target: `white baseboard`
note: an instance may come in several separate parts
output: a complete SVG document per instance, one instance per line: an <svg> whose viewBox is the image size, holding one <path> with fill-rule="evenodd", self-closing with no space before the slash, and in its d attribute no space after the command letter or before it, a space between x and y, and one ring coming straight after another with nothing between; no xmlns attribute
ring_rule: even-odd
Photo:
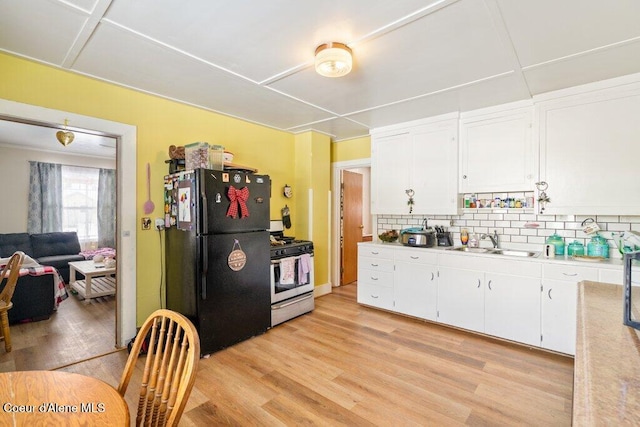
<svg viewBox="0 0 640 427"><path fill-rule="evenodd" d="M324 284L315 286L314 289L314 298L315 298L331 293L331 285L330 283L326 283Z"/></svg>

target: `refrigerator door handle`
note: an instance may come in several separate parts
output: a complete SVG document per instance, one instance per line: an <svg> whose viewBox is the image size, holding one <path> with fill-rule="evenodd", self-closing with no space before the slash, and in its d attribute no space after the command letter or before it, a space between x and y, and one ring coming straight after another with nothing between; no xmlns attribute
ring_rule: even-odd
<svg viewBox="0 0 640 427"><path fill-rule="evenodd" d="M206 240L202 246L202 259L203 263L202 268L202 279L201 281L202 285L201 292L201 296L202 300L207 300L207 285L208 265L209 267L208 258L208 245Z"/></svg>
<svg viewBox="0 0 640 427"><path fill-rule="evenodd" d="M201 233L204 234L208 234L208 202L206 194L207 193L203 190L201 193L202 205L202 229Z"/></svg>

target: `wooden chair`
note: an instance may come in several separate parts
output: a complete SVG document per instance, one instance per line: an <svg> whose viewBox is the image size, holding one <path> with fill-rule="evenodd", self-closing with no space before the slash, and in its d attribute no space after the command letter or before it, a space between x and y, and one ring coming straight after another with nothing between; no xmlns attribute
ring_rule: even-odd
<svg viewBox="0 0 640 427"><path fill-rule="evenodd" d="M20 251L16 251L10 258L7 264L0 274L0 286L6 278L5 286L0 294L0 322L2 333L5 343L5 348L6 352L11 352L12 348L9 324L8 315L8 310L13 307L12 300L21 267L24 260L25 254Z"/></svg>
<svg viewBox="0 0 640 427"><path fill-rule="evenodd" d="M197 364L200 356L200 339L194 326L185 316L169 310L160 309L150 315L140 329L134 342L117 390L124 397L144 343L148 343L146 358L140 388L136 419L136 426L146 425L177 426L195 381Z"/></svg>

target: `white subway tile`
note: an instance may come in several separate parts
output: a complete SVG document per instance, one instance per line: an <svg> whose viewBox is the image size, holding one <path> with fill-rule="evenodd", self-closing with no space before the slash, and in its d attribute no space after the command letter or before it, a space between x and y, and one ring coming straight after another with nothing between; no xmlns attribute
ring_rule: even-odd
<svg viewBox="0 0 640 427"><path fill-rule="evenodd" d="M635 224L640 223L640 216L621 216L620 218L620 222L626 222Z"/></svg>
<svg viewBox="0 0 640 427"><path fill-rule="evenodd" d="M544 237L549 236L555 233L555 230L554 230L539 228L537 231L538 236L542 236Z"/></svg>
<svg viewBox="0 0 640 427"><path fill-rule="evenodd" d="M576 237L576 232L571 230L559 230L558 229L557 234L565 238L572 238L572 239Z"/></svg>
<svg viewBox="0 0 640 427"><path fill-rule="evenodd" d="M528 243L539 244L544 244L546 239L543 237L529 236L528 239Z"/></svg>
<svg viewBox="0 0 640 427"><path fill-rule="evenodd" d="M488 218L488 214L484 213L478 213L474 214L474 219L479 220L487 220Z"/></svg>
<svg viewBox="0 0 640 427"><path fill-rule="evenodd" d="M492 213L487 216L487 219L492 220L499 221L503 220L503 215L505 214L500 214Z"/></svg>
<svg viewBox="0 0 640 427"><path fill-rule="evenodd" d="M564 229L564 222L557 222L553 221L555 222L546 222L545 224L545 228L549 229L553 229L560 230Z"/></svg>
<svg viewBox="0 0 640 427"><path fill-rule="evenodd" d="M511 227L513 228L517 228L524 229L525 227L526 222L522 221L511 221Z"/></svg>
<svg viewBox="0 0 640 427"><path fill-rule="evenodd" d="M513 213L506 213L508 214L504 214L503 219L506 220L513 221L517 221L521 219L521 214Z"/></svg>
<svg viewBox="0 0 640 427"><path fill-rule="evenodd" d="M504 229L503 234L508 235L519 235L519 231L518 229L506 228L508 229Z"/></svg>
<svg viewBox="0 0 640 427"><path fill-rule="evenodd" d="M495 226L498 227L508 228L512 227L512 222L508 221L495 221Z"/></svg>
<svg viewBox="0 0 640 427"><path fill-rule="evenodd" d="M629 223L607 223L606 226L606 230L609 231L627 231L631 230L631 224Z"/></svg>
<svg viewBox="0 0 640 427"><path fill-rule="evenodd" d="M525 236L517 235L519 236L513 235L511 237L511 242L523 243L527 243L528 241L527 237Z"/></svg>
<svg viewBox="0 0 640 427"><path fill-rule="evenodd" d="M490 221L486 220L488 221L481 221L481 224L479 225L486 227L494 227L495 225L494 221Z"/></svg>
<svg viewBox="0 0 640 427"><path fill-rule="evenodd" d="M614 222L619 222L619 217L617 216L600 216L600 215L595 218L595 219L597 223Z"/></svg>
<svg viewBox="0 0 640 427"><path fill-rule="evenodd" d="M528 221L532 222L534 221L538 221L537 216L538 215L528 213L526 214L519 214L519 219L522 221Z"/></svg>
<svg viewBox="0 0 640 427"><path fill-rule="evenodd" d="M524 229L520 229L520 235L527 236L537 236L537 229L522 228Z"/></svg>

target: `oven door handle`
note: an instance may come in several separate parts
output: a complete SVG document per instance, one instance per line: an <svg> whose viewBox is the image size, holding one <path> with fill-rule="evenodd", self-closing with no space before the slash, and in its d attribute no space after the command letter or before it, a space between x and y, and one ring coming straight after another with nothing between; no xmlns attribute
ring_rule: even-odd
<svg viewBox="0 0 640 427"><path fill-rule="evenodd" d="M272 305L272 309L280 309L295 304L313 297L313 293L311 291L308 295L301 297L288 301L278 304L274 304Z"/></svg>

